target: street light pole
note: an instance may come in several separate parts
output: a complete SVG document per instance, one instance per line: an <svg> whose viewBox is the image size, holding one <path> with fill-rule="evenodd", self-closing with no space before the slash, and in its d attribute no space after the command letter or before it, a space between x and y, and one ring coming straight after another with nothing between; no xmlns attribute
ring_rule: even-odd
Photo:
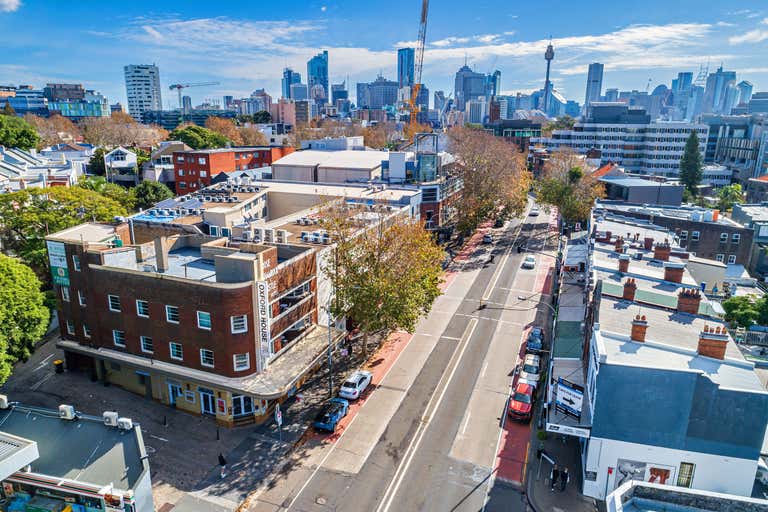
<svg viewBox="0 0 768 512"><path fill-rule="evenodd" d="M332 370L333 372L332 361L332 316L330 306L330 300L329 298L328 317L328 355L327 353L328 361L329 387L329 396L333 397L333 377Z"/></svg>

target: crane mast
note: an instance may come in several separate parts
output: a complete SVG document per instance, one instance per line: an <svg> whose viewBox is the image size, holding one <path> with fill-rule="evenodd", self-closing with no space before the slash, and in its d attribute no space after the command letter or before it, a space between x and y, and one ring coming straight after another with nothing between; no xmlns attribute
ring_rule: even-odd
<svg viewBox="0 0 768 512"><path fill-rule="evenodd" d="M415 125L417 121L416 118L419 111L419 107L417 103L418 96L421 88L422 76L423 60L425 48L425 43L429 0L422 0L422 4L419 31L415 56L415 64L414 83L412 84L411 95L409 103L410 114L409 121L410 125Z"/></svg>

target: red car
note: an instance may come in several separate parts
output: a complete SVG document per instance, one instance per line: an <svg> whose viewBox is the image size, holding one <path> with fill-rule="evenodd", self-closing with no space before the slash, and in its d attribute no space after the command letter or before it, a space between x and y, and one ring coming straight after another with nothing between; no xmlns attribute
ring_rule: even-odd
<svg viewBox="0 0 768 512"><path fill-rule="evenodd" d="M531 421L533 405L534 400L533 396L535 389L532 385L525 383L519 383L516 387L510 400L508 410L508 414L511 419L521 421Z"/></svg>

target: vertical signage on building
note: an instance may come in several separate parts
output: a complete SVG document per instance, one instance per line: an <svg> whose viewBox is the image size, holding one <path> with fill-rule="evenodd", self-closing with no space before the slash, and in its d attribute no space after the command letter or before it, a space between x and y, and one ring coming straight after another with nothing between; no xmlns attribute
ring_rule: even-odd
<svg viewBox="0 0 768 512"><path fill-rule="evenodd" d="M266 370L266 364L270 354L269 308L268 291L268 285L266 281L256 281L256 302L257 318L256 318L258 338L258 345L260 367L260 371Z"/></svg>
<svg viewBox="0 0 768 512"><path fill-rule="evenodd" d="M65 247L64 243L61 242L47 241L47 246L52 276L54 284L65 286L70 286Z"/></svg>

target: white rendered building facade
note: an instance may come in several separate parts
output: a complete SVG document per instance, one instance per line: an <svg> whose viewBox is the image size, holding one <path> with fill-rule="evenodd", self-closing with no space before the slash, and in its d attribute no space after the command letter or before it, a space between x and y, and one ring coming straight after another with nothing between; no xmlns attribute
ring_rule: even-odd
<svg viewBox="0 0 768 512"><path fill-rule="evenodd" d="M159 68L153 64L151 65L128 65L124 67L125 81L129 113L135 119L140 122L145 111L156 111L162 109L160 85Z"/></svg>

